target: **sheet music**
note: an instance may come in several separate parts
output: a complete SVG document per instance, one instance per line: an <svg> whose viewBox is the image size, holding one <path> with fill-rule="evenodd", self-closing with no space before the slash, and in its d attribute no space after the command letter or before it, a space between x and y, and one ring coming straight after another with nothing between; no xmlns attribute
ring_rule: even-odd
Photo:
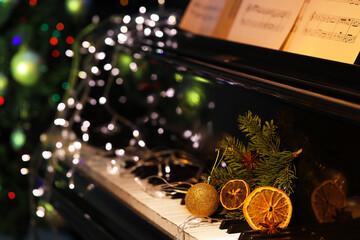
<svg viewBox="0 0 360 240"><path fill-rule="evenodd" d="M330 0L333 1L341 2L345 3L357 5L360 5L360 0Z"/></svg>
<svg viewBox="0 0 360 240"><path fill-rule="evenodd" d="M243 0L233 25L229 33L228 40L275 49L279 49L288 35L304 3L304 0L293 0L289 1L277 0L269 0L265 1L261 0Z"/></svg>
<svg viewBox="0 0 360 240"><path fill-rule="evenodd" d="M359 52L360 48L360 0L310 0L298 25L298 27L288 45L287 51L341 62L350 63L354 63Z"/></svg>
<svg viewBox="0 0 360 240"><path fill-rule="evenodd" d="M213 33L213 37L224 39L226 40L230 30L234 22L236 16L241 4L242 0L227 0L225 4L222 12L219 18L216 26Z"/></svg>
<svg viewBox="0 0 360 240"><path fill-rule="evenodd" d="M184 30L197 34L208 36L212 36L224 6L227 0L215 0L217 1L209 0L191 0L180 22L179 27Z"/></svg>

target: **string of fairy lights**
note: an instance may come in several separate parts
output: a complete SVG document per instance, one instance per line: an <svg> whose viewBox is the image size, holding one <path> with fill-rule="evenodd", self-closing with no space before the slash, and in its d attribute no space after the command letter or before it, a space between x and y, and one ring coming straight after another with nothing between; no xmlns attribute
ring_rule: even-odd
<svg viewBox="0 0 360 240"><path fill-rule="evenodd" d="M105 23L116 27L108 29L102 34L94 39L91 34L104 28L95 16L93 23L83 30L73 42L73 48L65 51L66 56L72 58L73 63L69 80L69 88L62 100L57 106L57 113L50 131L41 135L40 139L43 147L41 157L47 164L45 178L53 179L55 172L55 166L58 161L69 161L71 166L65 175L68 179L67 188L75 189L74 174L78 165L82 163L81 152L83 145L88 143L92 138L89 130L92 126L91 119L87 119L82 116L83 109L89 106L99 106L105 108L111 116L110 122L106 123L100 130L101 134L108 135L117 131L119 123L131 130L132 136L129 141L128 146L135 148L137 153L129 152L123 148L117 148L110 140L101 147L108 153L115 153L115 157L110 159L107 163L107 170L109 174L118 174L121 166L115 158L126 156L136 162L151 153L140 131L134 123L123 116L109 104L109 96L112 85L121 86L126 80L119 76L121 72L131 71L135 75L141 68L136 61L143 58L145 53L153 51L160 56L164 53L164 47L177 48L177 43L173 40L177 33L177 15L163 12L164 1L159 1L159 13L148 14L146 7L140 7L138 16L125 15L121 17L112 17ZM32 194L36 199L45 199L48 203L51 180L33 186ZM128 46L132 46L140 44L140 51L133 53L131 58L120 59L116 56ZM198 147L201 135L188 130L184 132L183 137L192 140L194 149ZM164 130L161 126L166 120L160 117L158 113L154 112L144 121L150 120L159 122L158 134L163 134ZM41 218L46 216L48 209L43 205L34 206L36 215ZM175 97L174 89L170 88L160 93L160 97L167 98ZM94 88L103 90L101 95L95 98L90 94ZM60 139L51 139L53 130L60 133ZM154 95L150 95L145 99L149 105L154 102ZM127 102L127 96L119 96L119 104ZM22 157L23 161L30 161L30 155L24 153ZM155 82L158 77L154 72L150 78ZM176 74L175 81L181 81L183 76ZM73 130L77 126L81 132L76 134ZM175 111L181 115L182 111L179 106ZM50 147L47 143L55 141L54 147ZM29 174L29 170L23 168L22 173ZM170 171L169 165L165 169L168 175ZM209 108L213 108L213 104L209 104ZM196 100L200 96L195 96ZM32 183L37 182L33 179ZM34 171L38 170L34 167Z"/></svg>

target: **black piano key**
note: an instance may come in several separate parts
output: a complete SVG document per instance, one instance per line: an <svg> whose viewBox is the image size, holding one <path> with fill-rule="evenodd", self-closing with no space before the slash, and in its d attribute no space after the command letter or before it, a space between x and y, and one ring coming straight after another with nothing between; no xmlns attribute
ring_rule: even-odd
<svg viewBox="0 0 360 240"><path fill-rule="evenodd" d="M230 225L240 223L245 221L241 220L233 219L229 219L227 220L223 220L221 223L219 228L222 229L228 229Z"/></svg>
<svg viewBox="0 0 360 240"><path fill-rule="evenodd" d="M286 240L319 240L323 239L320 235L308 230L309 229L301 228L290 228L288 229L283 229L279 231L281 232L274 234L270 234L262 233L261 231L249 230L241 232L239 236L238 240L263 240L267 239Z"/></svg>
<svg viewBox="0 0 360 240"><path fill-rule="evenodd" d="M239 233L245 231L251 230L250 225L249 227L248 223L243 221L243 222L235 224L230 225L227 231L227 233L231 234L232 233Z"/></svg>
<svg viewBox="0 0 360 240"><path fill-rule="evenodd" d="M339 239L355 240L359 239L360 231L360 218L344 222L340 222L326 223L320 224L311 228L312 232L316 233L316 234L320 235L326 239L332 240Z"/></svg>
<svg viewBox="0 0 360 240"><path fill-rule="evenodd" d="M184 194L182 193L175 193L177 194L172 194L171 197L173 199L177 199L185 197L184 196Z"/></svg>
<svg viewBox="0 0 360 240"><path fill-rule="evenodd" d="M125 161L125 169L128 169L136 165L136 162L132 161Z"/></svg>

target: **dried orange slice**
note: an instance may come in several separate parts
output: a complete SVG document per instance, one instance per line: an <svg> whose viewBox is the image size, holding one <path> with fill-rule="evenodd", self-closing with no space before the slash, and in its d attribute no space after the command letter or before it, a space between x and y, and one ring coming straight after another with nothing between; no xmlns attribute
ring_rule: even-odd
<svg viewBox="0 0 360 240"><path fill-rule="evenodd" d="M286 228L291 220L292 212L292 205L291 201L289 197L286 193L279 189L272 187L266 186L264 187L260 187L251 192L244 202L243 209L244 216L250 227L255 230L260 230L265 228L261 225L267 221L267 219L271 219L275 222L281 222L278 226L280 228Z"/></svg>
<svg viewBox="0 0 360 240"><path fill-rule="evenodd" d="M229 210L232 210L240 208L244 202L247 196L249 195L250 191L249 185L243 180L235 179L237 180L231 180L226 183L222 188L220 194L220 201L223 207Z"/></svg>
<svg viewBox="0 0 360 240"><path fill-rule="evenodd" d="M311 203L312 209L316 218L319 223L332 222L334 221L334 217L336 214L336 210L341 210L345 205L345 195L343 191L336 182L331 180L327 180L322 182L319 186L315 188L311 195Z"/></svg>

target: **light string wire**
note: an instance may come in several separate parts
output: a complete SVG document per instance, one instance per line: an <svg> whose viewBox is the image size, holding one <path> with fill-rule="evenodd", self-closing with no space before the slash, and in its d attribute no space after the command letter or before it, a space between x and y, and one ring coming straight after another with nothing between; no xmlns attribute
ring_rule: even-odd
<svg viewBox="0 0 360 240"><path fill-rule="evenodd" d="M156 197L162 196L173 195L176 193L179 193L186 194L188 190L188 188L184 187L179 187L182 185L188 185L191 187L193 184L189 182L181 181L169 183L167 180L162 177L155 175L153 175L146 178L142 181L137 178L135 178L135 182L139 184L142 189L150 195ZM148 187L149 185L148 181L152 180L153 179L158 179L164 182L164 184L155 185L155 186L150 185L152 187ZM163 195L157 195L158 191L165 194Z"/></svg>
<svg viewBox="0 0 360 240"><path fill-rule="evenodd" d="M185 230L191 228L196 228L201 226L202 225L210 224L218 221L218 219L207 217L200 218L192 215L191 215L187 217L184 222L182 222L179 226L177 234L174 236L174 240L185 240L186 233Z"/></svg>

